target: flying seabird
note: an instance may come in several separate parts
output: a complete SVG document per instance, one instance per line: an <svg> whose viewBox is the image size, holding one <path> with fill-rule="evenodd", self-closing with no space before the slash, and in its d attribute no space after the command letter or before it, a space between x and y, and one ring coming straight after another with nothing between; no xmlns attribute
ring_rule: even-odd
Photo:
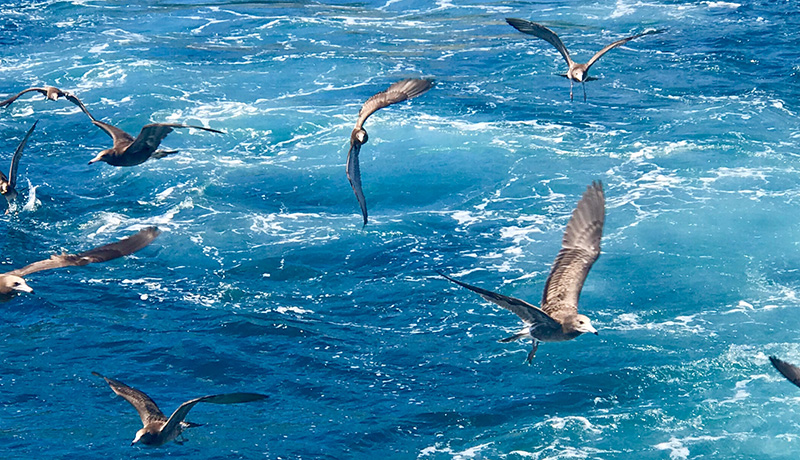
<svg viewBox="0 0 800 460"><path fill-rule="evenodd" d="M105 377L96 372L92 372L93 375L103 378L110 386L113 391L131 404L137 411L144 426L137 432L131 446L139 442L151 446L160 446L178 437L185 428L200 426L200 425L184 421L188 413L196 404L201 402L219 404L228 404L250 402L265 399L269 396L255 393L233 393L205 396L186 401L175 410L169 418L164 415L153 400L144 393L129 386L117 380Z"/></svg>
<svg viewBox="0 0 800 460"><path fill-rule="evenodd" d="M555 259L546 283L540 309L520 299L503 295L467 284L440 273L445 278L480 295L485 299L513 312L525 323L525 328L510 337L500 340L503 344L529 336L533 342L533 347L526 360L529 365L536 354L539 342L554 342L571 340L586 332L598 334L588 317L578 313L577 307L580 293L586 277L593 264L599 256L601 239L605 214L605 202L602 184L594 181L578 203L567 226L562 242L562 247Z"/></svg>
<svg viewBox="0 0 800 460"><path fill-rule="evenodd" d="M114 144L111 148L103 150L94 158L87 163L92 164L99 161L103 161L114 166L134 166L142 163L151 158L158 159L170 154L177 153L177 150L157 150L162 140L175 128L193 128L223 134L223 132L215 129L199 126L170 123L154 123L145 125L136 138L115 126L96 120L81 102L75 102L89 118L93 124L101 129L112 138Z"/></svg>
<svg viewBox="0 0 800 460"><path fill-rule="evenodd" d="M27 284L23 277L36 272L46 270L69 266L81 266L93 263L104 262L128 255L141 249L151 243L160 232L156 227L147 227L135 234L119 241L95 248L77 255L64 253L57 255L53 255L48 259L38 261L19 269L0 274L0 300L8 300L19 292L33 293L33 289Z"/></svg>
<svg viewBox="0 0 800 460"><path fill-rule="evenodd" d="M773 366L785 377L791 382L800 388L800 368L787 362L781 360L774 356L770 356L769 358Z"/></svg>
<svg viewBox="0 0 800 460"><path fill-rule="evenodd" d="M21 96L29 92L38 92L45 96L47 99L55 101L60 97L64 97L74 103L78 99L70 93L55 87L49 86L44 86L42 87L33 87L26 89L15 95L1 102L0 103L0 107L4 107L9 105L15 101Z"/></svg>
<svg viewBox="0 0 800 460"><path fill-rule="evenodd" d="M0 192L6 199L8 203L7 213L11 212L14 207L14 202L17 197L16 184L18 167L25 145L36 126L38 122L38 119L31 127L16 149L11 161L11 165L8 177L0 171Z"/></svg>
<svg viewBox="0 0 800 460"><path fill-rule="evenodd" d="M359 160L360 147L368 141L368 135L363 125L370 115L382 108L423 94L432 87L433 81L429 79L404 79L393 84L386 90L378 93L369 98L360 109L357 121L351 134L349 150L347 160L346 173L360 206L365 226L368 218L366 203L362 188Z"/></svg>
<svg viewBox="0 0 800 460"><path fill-rule="evenodd" d="M582 83L584 94L584 99L586 102L585 81L594 79L588 77L589 68L606 53L612 49L624 44L631 40L647 35L660 33L664 30L651 30L613 42L602 49L598 52L585 64L577 63L572 60L566 47L557 35L553 31L542 25L526 20L514 18L506 18L507 23L523 33L533 35L546 41L553 45L565 59L569 67L567 73L563 75L570 80L570 100L573 101L573 81Z"/></svg>

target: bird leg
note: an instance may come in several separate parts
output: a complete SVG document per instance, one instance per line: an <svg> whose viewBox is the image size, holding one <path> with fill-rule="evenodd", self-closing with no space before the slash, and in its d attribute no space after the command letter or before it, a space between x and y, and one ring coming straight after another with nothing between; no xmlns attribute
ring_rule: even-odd
<svg viewBox="0 0 800 460"><path fill-rule="evenodd" d="M570 100L572 103L573 99L573 82L571 78L569 78L570 84Z"/></svg>
<svg viewBox="0 0 800 460"><path fill-rule="evenodd" d="M586 102L587 101L587 97L585 89L585 83L583 82L581 82L582 84L584 96L584 102Z"/></svg>
<svg viewBox="0 0 800 460"><path fill-rule="evenodd" d="M538 340L534 339L533 340L533 347L532 349L529 353L527 357L526 362L530 366L533 359L538 348L539 342Z"/></svg>

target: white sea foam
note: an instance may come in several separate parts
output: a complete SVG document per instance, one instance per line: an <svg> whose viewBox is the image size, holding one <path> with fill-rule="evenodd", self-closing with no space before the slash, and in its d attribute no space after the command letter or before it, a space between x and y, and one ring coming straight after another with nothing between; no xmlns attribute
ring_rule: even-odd
<svg viewBox="0 0 800 460"><path fill-rule="evenodd" d="M659 450L666 450L670 451L669 455L671 460L684 460L689 458L690 451L687 445L716 441L724 438L723 437L705 436L691 436L682 438L671 437L669 441L654 445L653 447Z"/></svg>
<svg viewBox="0 0 800 460"><path fill-rule="evenodd" d="M430 446L422 449L419 453L418 458L422 458L440 453L447 454L451 460L461 460L481 458L481 453L493 445L491 442L467 448L461 451L457 451L448 446Z"/></svg>
<svg viewBox="0 0 800 460"><path fill-rule="evenodd" d="M718 1L706 1L702 3L706 5L710 8L717 8L738 9L742 4L732 2Z"/></svg>
<svg viewBox="0 0 800 460"><path fill-rule="evenodd" d="M29 179L26 179L28 187L28 196L26 201L22 208L22 212L35 212L41 205L41 201L37 199L36 195L36 191L39 186L32 186L32 185Z"/></svg>

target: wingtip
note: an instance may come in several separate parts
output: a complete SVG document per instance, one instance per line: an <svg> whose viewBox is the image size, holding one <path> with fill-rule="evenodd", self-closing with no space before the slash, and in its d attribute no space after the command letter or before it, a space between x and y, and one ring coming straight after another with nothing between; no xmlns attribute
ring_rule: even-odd
<svg viewBox="0 0 800 460"><path fill-rule="evenodd" d="M154 238L160 235L161 234L161 230L156 226L149 226L139 231L142 233L145 233L152 236Z"/></svg>

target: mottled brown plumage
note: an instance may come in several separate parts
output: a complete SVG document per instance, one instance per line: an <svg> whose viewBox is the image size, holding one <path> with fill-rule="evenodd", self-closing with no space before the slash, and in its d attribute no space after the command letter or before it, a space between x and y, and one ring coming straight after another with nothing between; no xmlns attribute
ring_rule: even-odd
<svg viewBox="0 0 800 460"><path fill-rule="evenodd" d="M47 98L45 99L56 101L60 97L65 97L71 94L70 93L63 91L58 88L50 86L44 86L42 87L33 87L26 89L15 95L1 102L0 103L0 107L4 107L9 105L15 101L21 96L29 92L39 92Z"/></svg>
<svg viewBox="0 0 800 460"><path fill-rule="evenodd" d="M350 147L347 158L346 172L361 209L364 225L366 225L368 218L366 202L362 188L359 157L361 146L368 141L368 135L363 126L369 116L384 107L415 97L424 93L432 87L434 81L427 79L405 79L392 84L388 89L372 96L365 102L359 112L358 118L350 138Z"/></svg>
<svg viewBox="0 0 800 460"><path fill-rule="evenodd" d="M266 399L266 395L254 393L233 393L205 396L187 401L180 405L169 418L164 415L153 400L146 394L117 380L105 377L94 371L93 375L103 378L114 392L130 403L137 410L144 427L138 431L131 445L141 442L143 444L153 446L160 446L178 437L185 428L199 425L184 421L188 413L196 404L201 402L219 404L230 404L256 401Z"/></svg>
<svg viewBox="0 0 800 460"><path fill-rule="evenodd" d="M639 34L618 40L606 46L599 51L586 63L577 63L572 60L566 47L555 32L540 24L521 19L513 18L506 18L507 23L521 32L535 36L546 41L554 46L560 53L568 64L568 71L564 76L570 80L570 100L573 100L573 81L582 83L584 94L584 100L586 100L585 81L589 80L588 73L590 67L606 53L612 49L624 44L631 40L647 35L660 33L664 30L649 30Z"/></svg>
<svg viewBox="0 0 800 460"><path fill-rule="evenodd" d="M128 255L141 249L148 245L157 237L160 232L156 227L148 227L135 234L119 241L95 248L79 254L67 254L53 255L48 259L38 261L21 268L0 275L0 299L7 300L18 292L34 292L22 277L36 272L69 266L82 266L94 263L101 263Z"/></svg>
<svg viewBox="0 0 800 460"><path fill-rule="evenodd" d="M144 126L136 138L124 131L110 124L96 120L84 105L79 100L75 102L89 118L93 124L101 129L112 138L112 147L104 150L87 163L91 164L102 161L114 166L134 166L142 163L151 158L158 159L170 154L177 153L177 150L157 150L160 144L166 136L176 128L193 128L221 134L224 132L215 129L198 126L173 123L153 123Z"/></svg>
<svg viewBox="0 0 800 460"><path fill-rule="evenodd" d="M38 122L38 119L31 127L22 140L16 149L12 159L8 177L0 171L0 193L6 198L8 205L6 212L7 213L11 212L14 207L14 203L18 195L16 188L18 166L24 149L27 142Z"/></svg>
<svg viewBox="0 0 800 460"><path fill-rule="evenodd" d="M587 189L573 213L562 240L562 247L555 259L546 283L541 308L536 307L522 300L493 292L464 283L440 273L445 278L480 295L485 299L513 312L526 324L525 328L516 334L500 341L508 342L531 336L533 348L525 361L530 364L538 348L538 342L553 342L569 340L587 332L597 334L588 317L578 313L578 304L579 296L587 274L600 254L600 244L605 214L605 200L601 182L594 182Z"/></svg>
<svg viewBox="0 0 800 460"><path fill-rule="evenodd" d="M800 368L785 361L781 360L774 356L770 356L769 358L773 366L786 378L791 382L800 388Z"/></svg>

